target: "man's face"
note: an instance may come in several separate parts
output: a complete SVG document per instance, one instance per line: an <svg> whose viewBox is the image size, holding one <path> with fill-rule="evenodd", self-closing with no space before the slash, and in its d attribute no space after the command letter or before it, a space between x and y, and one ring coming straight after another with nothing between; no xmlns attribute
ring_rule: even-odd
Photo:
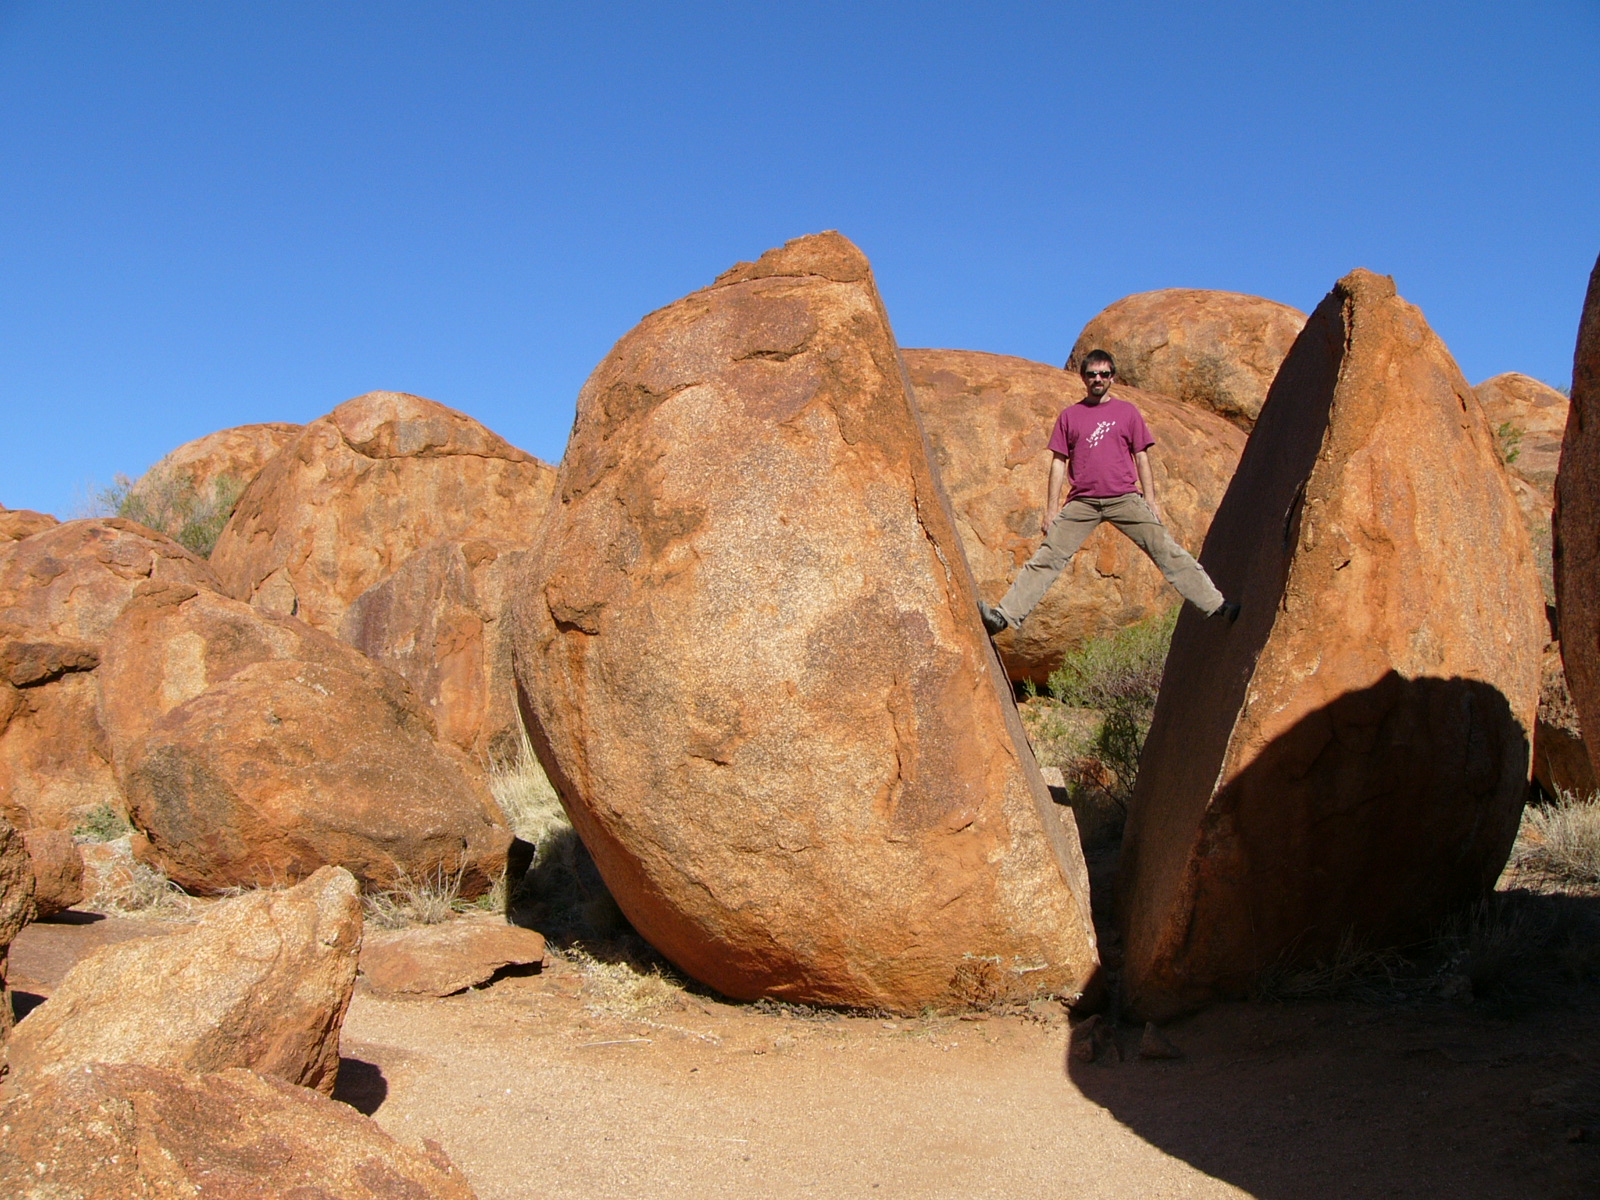
<svg viewBox="0 0 1600 1200"><path fill-rule="evenodd" d="M1085 364L1081 372L1082 378L1086 387L1087 397L1091 402L1097 402L1105 396L1111 385L1114 373L1111 367L1103 362L1098 361Z"/></svg>

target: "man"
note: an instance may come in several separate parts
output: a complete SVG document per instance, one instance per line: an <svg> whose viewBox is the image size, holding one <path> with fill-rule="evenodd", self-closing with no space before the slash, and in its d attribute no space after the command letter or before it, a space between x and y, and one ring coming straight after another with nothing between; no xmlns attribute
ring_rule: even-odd
<svg viewBox="0 0 1600 1200"><path fill-rule="evenodd" d="M1023 567L1004 598L995 606L978 603L983 622L991 636L1022 624L1086 538L1102 521L1109 521L1143 550L1180 594L1207 615L1234 621L1241 606L1225 599L1196 560L1174 540L1164 524L1155 495L1148 454L1154 440L1136 406L1109 394L1116 368L1111 354L1096 348L1085 357L1080 367L1087 395L1059 415L1049 445L1052 456L1041 528L1045 542ZM1071 483L1064 507L1061 501L1063 483Z"/></svg>

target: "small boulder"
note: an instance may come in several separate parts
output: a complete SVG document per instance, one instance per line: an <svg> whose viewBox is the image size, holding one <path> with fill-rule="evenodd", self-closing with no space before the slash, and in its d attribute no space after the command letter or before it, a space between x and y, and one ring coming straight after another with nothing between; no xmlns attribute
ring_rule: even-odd
<svg viewBox="0 0 1600 1200"><path fill-rule="evenodd" d="M473 1191L437 1144L408 1151L357 1110L301 1087L239 1069L203 1074L166 1066L99 1062L24 1082L0 1108L0 1194L36 1200L127 1200L132 1197L214 1197L239 1200L475 1200Z"/></svg>
<svg viewBox="0 0 1600 1200"><path fill-rule="evenodd" d="M1349 936L1378 947L1425 937L1443 914L1488 894L1508 858L1526 793L1546 622L1531 551L1487 421L1446 348L1388 278L1358 270L1340 281L1312 316L1280 371L1206 542L1203 559L1224 593L1241 599L1243 614L1229 626L1187 612L1179 619L1132 800L1118 878L1118 907L1125 950L1123 988L1130 1012L1158 1021L1217 997L1243 995L1268 964L1328 956Z"/></svg>
<svg viewBox="0 0 1600 1200"><path fill-rule="evenodd" d="M401 393L375 392L350 400L306 427L268 463L240 499L210 558L228 593L271 614L296 616L324 632L336 632L347 607L365 590L389 576L415 551L440 539L492 538L531 541L541 524L554 483L554 469L514 447L466 415L429 400Z"/></svg>
<svg viewBox="0 0 1600 1200"><path fill-rule="evenodd" d="M1212 410L1246 431L1251 430L1280 365L1307 320L1306 315L1291 306L1254 296L1214 290L1175 288L1130 295L1109 306L1089 322L1077 339L1066 366L1075 373L1088 351L1101 348L1115 356L1120 382Z"/></svg>
<svg viewBox="0 0 1600 1200"><path fill-rule="evenodd" d="M166 454L130 488L119 510L120 514L159 531L200 554L207 555L241 495L268 461L296 436L303 426L284 423L261 423L225 429L191 441Z"/></svg>
<svg viewBox="0 0 1600 1200"><path fill-rule="evenodd" d="M1555 499L1555 583L1561 628L1561 648L1567 681L1583 728L1600 730L1600 264L1598 260L1591 276L1580 322L1574 359L1570 415L1565 427ZM1590 757L1600 775L1600 747L1589 746Z"/></svg>
<svg viewBox="0 0 1600 1200"><path fill-rule="evenodd" d="M1051 456L1047 444L1059 413L1085 396L1081 376L1042 363L983 352L915 349L902 352L941 480L950 497L966 557L981 597L996 603L1042 540L1039 529ZM1043 684L1072 647L1167 611L1181 600L1156 568L1123 534L1105 525L1093 533L1021 629L1003 633L996 641L1010 678ZM1118 383L1115 394L1139 406L1157 442L1151 455L1157 498L1178 542L1197 552L1244 448L1245 434L1214 413Z"/></svg>
<svg viewBox="0 0 1600 1200"><path fill-rule="evenodd" d="M355 878L340 868L324 868L293 889L250 893L215 905L193 930L110 945L86 956L65 976L48 1000L18 1024L7 1052L15 1075L69 1070L87 1063L135 1063L205 1072L240 1066L331 1094L339 1067L339 1032L354 984L362 930L362 912Z"/></svg>
<svg viewBox="0 0 1600 1200"><path fill-rule="evenodd" d="M36 881L35 904L35 919L52 916L82 902L85 897L83 860L71 834L61 830L37 829L27 831L23 834Z"/></svg>
<svg viewBox="0 0 1600 1200"><path fill-rule="evenodd" d="M9 510L0 505L0 543L11 541L19 541L36 533L43 532L55 526L59 523L55 517L31 510Z"/></svg>
<svg viewBox="0 0 1600 1200"><path fill-rule="evenodd" d="M13 1013L10 992L7 983L7 962L10 943L32 918L34 910L35 884L34 874L23 837L10 823L0 819L0 1046L5 1043L12 1027Z"/></svg>
<svg viewBox="0 0 1600 1200"><path fill-rule="evenodd" d="M905 1011L1081 992L1098 965L1083 858L1074 833L1062 826L1026 743L1007 680L983 632L955 521L931 464L914 398L866 259L846 238L829 233L797 239L651 315L620 341L583 387L554 506L514 607L517 682L526 720L541 760L619 906L642 935L687 973L729 995Z"/></svg>
<svg viewBox="0 0 1600 1200"><path fill-rule="evenodd" d="M493 919L462 919L411 929L367 935L360 957L360 971L374 990L387 995L442 997L486 981L508 967L543 964L547 947L543 935Z"/></svg>
<svg viewBox="0 0 1600 1200"><path fill-rule="evenodd" d="M470 541L442 541L415 553L391 576L362 593L347 609L340 627L340 638L404 677L429 709L443 737L481 762L501 763L515 760L521 752L523 732L516 706L508 612L513 584L529 549L524 543L478 539Z"/></svg>

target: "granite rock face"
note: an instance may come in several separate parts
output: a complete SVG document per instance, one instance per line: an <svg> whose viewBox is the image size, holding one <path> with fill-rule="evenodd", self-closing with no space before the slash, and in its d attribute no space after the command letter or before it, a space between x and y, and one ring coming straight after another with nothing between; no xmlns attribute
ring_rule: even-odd
<svg viewBox="0 0 1600 1200"><path fill-rule="evenodd" d="M432 720L402 679L347 645L294 619L271 617L228 597L176 585L152 586L133 599L107 639L100 709L131 819L149 839L142 854L186 889L205 893L300 880L326 864L347 867L369 888L383 889L459 872L463 895L482 895L502 868L509 838L479 768L460 751L437 740Z"/></svg>
<svg viewBox="0 0 1600 1200"><path fill-rule="evenodd" d="M0 505L0 543L11 541L18 541L53 527L59 523L53 516L30 510L9 510Z"/></svg>
<svg viewBox="0 0 1600 1200"><path fill-rule="evenodd" d="M519 576L528 547L520 543L479 539L466 542L442 541L412 555L394 574L361 594L345 613L339 636L408 680L438 724L440 736L482 762L502 763L516 760L522 749L522 728L516 705L509 614L512 586Z"/></svg>
<svg viewBox="0 0 1600 1200"><path fill-rule="evenodd" d="M35 878L34 914L36 919L55 915L83 901L85 896L83 859L70 834L63 830L35 829L26 831L23 835Z"/></svg>
<svg viewBox="0 0 1600 1200"><path fill-rule="evenodd" d="M1554 575L1561 629L1561 649L1566 677L1582 728L1592 731L1600 728L1600 263L1598 259L1590 281L1579 328L1574 359L1571 405L1562 445L1554 514ZM1600 776L1600 757L1593 742L1588 750Z"/></svg>
<svg viewBox="0 0 1600 1200"><path fill-rule="evenodd" d="M389 576L415 551L440 539L490 538L529 541L538 531L555 481L553 468L514 447L466 415L429 400L403 393L375 392L350 400L306 427L268 463L240 499L210 558L227 592L273 615L292 615L334 634L349 605L365 590Z"/></svg>
<svg viewBox="0 0 1600 1200"><path fill-rule="evenodd" d="M35 876L23 836L10 823L0 818L0 1046L4 1045L12 1028L13 1012L10 990L7 981L7 962L10 943L33 917L35 909Z"/></svg>
<svg viewBox="0 0 1600 1200"><path fill-rule="evenodd" d="M1019 569L1042 543L1039 529L1051 456L1046 446L1060 411L1084 398L1084 388L1079 375L1029 360L974 351L906 350L903 354L942 483L949 494L966 557L982 598L998 603ZM1004 632L996 641L1010 677L1043 684L1070 647L1164 613L1182 600L1132 541L1108 525L1094 532L1021 629ZM1113 393L1139 407L1157 442L1150 454L1157 498L1176 540L1197 553L1242 452L1246 435L1214 413L1118 384Z"/></svg>
<svg viewBox="0 0 1600 1200"><path fill-rule="evenodd" d="M1242 995L1269 964L1328 956L1348 934L1370 945L1398 944L1424 934L1442 914L1489 891L1507 859L1526 793L1545 624L1529 543L1499 461L1493 433L1446 348L1388 278L1358 270L1341 281L1313 315L1284 364L1206 542L1206 561L1221 588L1242 600L1243 614L1233 627L1182 616L1177 627L1132 803L1119 876L1125 996L1133 1012L1157 1021L1220 996Z"/></svg>
<svg viewBox="0 0 1600 1200"><path fill-rule="evenodd" d="M234 1200L475 1200L473 1191L436 1144L409 1151L357 1110L303 1088L237 1068L205 1075L172 1067L101 1063L31 1080L0 1106L0 1123L9 1132L0 1143L0 1193L29 1200L128 1200L132 1198L224 1197Z"/></svg>
<svg viewBox="0 0 1600 1200"><path fill-rule="evenodd" d="M1086 353L1101 348L1115 356L1120 382L1212 410L1246 431L1252 428L1279 366L1305 323L1306 315L1290 306L1258 297L1221 291L1174 288L1132 295L1115 302L1090 321L1075 343L1066 367L1076 373Z"/></svg>
<svg viewBox="0 0 1600 1200"><path fill-rule="evenodd" d="M123 801L112 770L109 750L98 718L95 676L106 633L139 586L150 582L175 582L206 590L219 586L205 562L170 539L124 519L93 519L56 524L18 542L0 542L0 814L23 828L71 829L100 804L121 810Z"/></svg>
<svg viewBox="0 0 1600 1200"><path fill-rule="evenodd" d="M339 1067L339 1033L352 991L362 936L362 915L356 880L341 868L324 868L293 889L251 893L217 904L192 931L126 941L92 952L68 972L50 998L18 1024L7 1053L14 1075L61 1072L90 1063L135 1063L204 1072L244 1068L331 1093Z"/></svg>
<svg viewBox="0 0 1600 1200"><path fill-rule="evenodd" d="M684 971L727 994L908 1011L1082 988L1097 964L1081 850L1056 820L1001 671L978 622L970 576L867 261L846 238L830 233L795 240L648 317L613 349L584 387L551 514L515 607L517 681L536 750L619 905L640 932Z"/></svg>

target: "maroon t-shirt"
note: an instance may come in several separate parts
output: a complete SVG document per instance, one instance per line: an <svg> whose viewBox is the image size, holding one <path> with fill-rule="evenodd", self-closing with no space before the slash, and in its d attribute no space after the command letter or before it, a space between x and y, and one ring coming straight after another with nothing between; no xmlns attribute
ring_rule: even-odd
<svg viewBox="0 0 1600 1200"><path fill-rule="evenodd" d="M1064 410L1058 418L1048 448L1068 458L1071 488L1067 499L1115 497L1139 491L1134 454L1155 444L1142 416L1134 404L1109 395L1093 406L1082 400Z"/></svg>

